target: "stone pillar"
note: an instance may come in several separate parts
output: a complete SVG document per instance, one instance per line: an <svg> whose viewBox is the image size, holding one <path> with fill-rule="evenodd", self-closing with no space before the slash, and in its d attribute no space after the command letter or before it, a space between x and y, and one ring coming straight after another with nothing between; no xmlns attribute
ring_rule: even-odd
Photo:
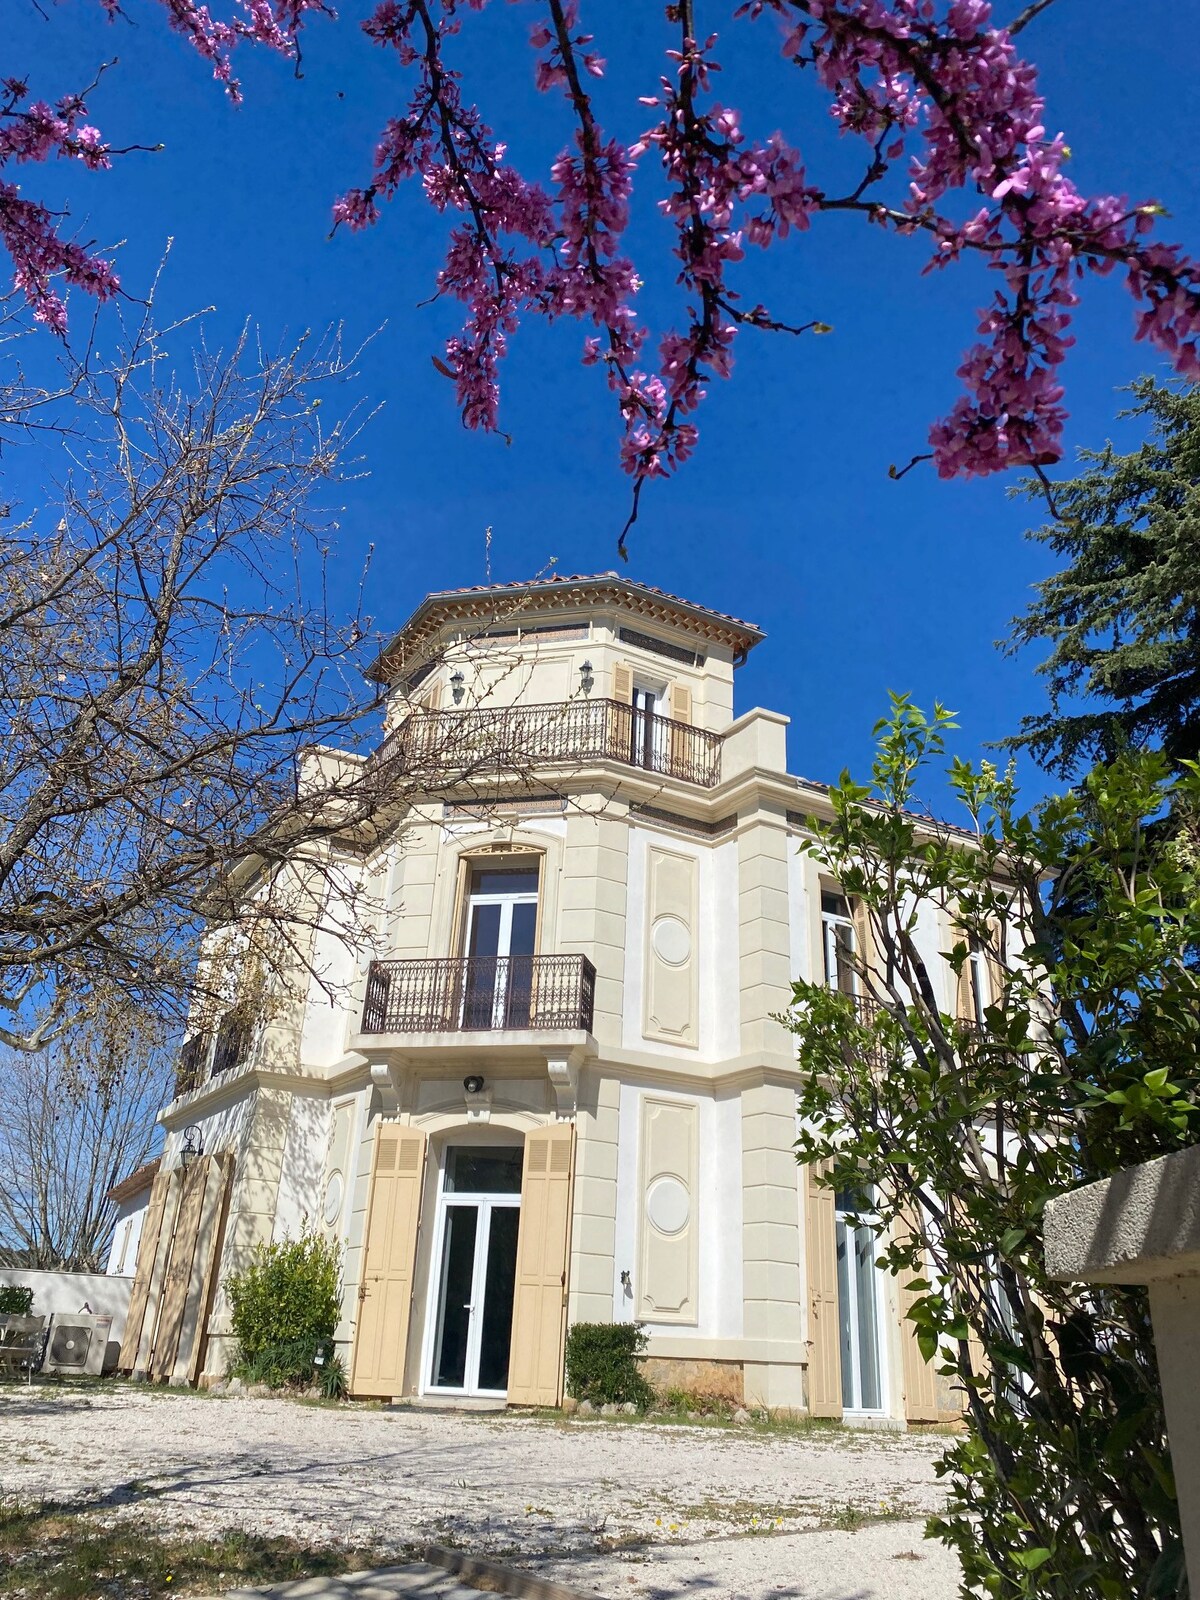
<svg viewBox="0 0 1200 1600"><path fill-rule="evenodd" d="M604 1076L593 1064L582 1069L578 1091L573 1216L568 1283L568 1326L576 1321L605 1322L612 1321L615 1260L618 1125L620 1086L617 1078Z"/></svg>
<svg viewBox="0 0 1200 1600"><path fill-rule="evenodd" d="M784 810L774 813L763 809L753 824L738 834L739 891L739 980L742 1054L793 1060L790 1035L773 1017L787 1007L791 993L791 939L788 894L788 852L790 847Z"/></svg>
<svg viewBox="0 0 1200 1600"><path fill-rule="evenodd" d="M1185 1558L1193 1591L1200 1587L1200 1352L1200 1149L1200 1145L1138 1166L1055 1199L1047 1208L1045 1228L1046 1265L1051 1277L1064 1282L1147 1285L1180 1515Z"/></svg>
<svg viewBox="0 0 1200 1600"><path fill-rule="evenodd" d="M552 953L582 953L592 960L597 972L593 1032L601 1047L621 1045L626 929L626 896L629 832L624 816L615 813L615 802L610 802L607 811L595 816L576 814L568 815L559 904L559 927L556 942L544 941L543 948Z"/></svg>
<svg viewBox="0 0 1200 1600"><path fill-rule="evenodd" d="M746 1403L776 1409L800 1410L804 1408L803 1367L806 1353L802 1338L800 1276L800 1219L795 1154L795 1090L786 1086L765 1083L742 1092L742 1168L744 1337L753 1354L747 1356L744 1370Z"/></svg>
<svg viewBox="0 0 1200 1600"><path fill-rule="evenodd" d="M1200 1574L1200 1374L1200 1274L1151 1282L1149 1294L1160 1379L1163 1391L1187 1565L1190 1574Z"/></svg>

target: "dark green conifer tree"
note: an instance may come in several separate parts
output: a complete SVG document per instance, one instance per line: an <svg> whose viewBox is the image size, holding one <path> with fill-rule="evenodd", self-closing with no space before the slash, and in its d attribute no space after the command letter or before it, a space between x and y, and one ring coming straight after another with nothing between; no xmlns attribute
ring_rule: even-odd
<svg viewBox="0 0 1200 1600"><path fill-rule="evenodd" d="M1014 625L1008 649L1049 642L1052 650L1038 670L1048 681L1050 709L1025 720L1011 746L1028 748L1037 761L1062 777L1076 777L1093 763L1106 764L1128 747L1161 747L1174 764L1200 756L1200 386L1163 385L1146 376L1130 386L1136 402L1122 415L1145 418L1150 427L1144 444L1124 455L1108 443L1102 451L1081 451L1082 473L1052 490L1057 517L1029 534L1047 545L1068 564L1038 585L1038 598ZM1030 482L1018 492L1042 494L1042 485Z"/></svg>

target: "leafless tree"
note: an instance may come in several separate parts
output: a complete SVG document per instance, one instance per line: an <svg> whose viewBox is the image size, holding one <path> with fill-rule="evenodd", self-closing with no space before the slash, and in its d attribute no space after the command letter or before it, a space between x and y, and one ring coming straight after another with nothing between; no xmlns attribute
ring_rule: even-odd
<svg viewBox="0 0 1200 1600"><path fill-rule="evenodd" d="M110 361L77 367L65 424L53 444L67 468L43 505L27 511L0 503L0 825L0 1042L37 1051L119 992L130 1005L178 1006L187 990L199 926L221 908L221 886L250 859L262 869L330 831L329 794L338 790L338 825L374 810L375 794L361 766L302 760L304 751L329 740L350 748L373 704L359 671L367 624L360 613L336 622L323 598L332 512L317 501L342 476L357 422L324 424L323 399L342 398L354 374L334 334L269 355L244 336L227 352L211 352L195 325L180 340L194 349L186 382L172 370L150 311ZM10 472L26 441L4 458Z"/></svg>
<svg viewBox="0 0 1200 1600"><path fill-rule="evenodd" d="M2 1059L4 1093L0 1100L0 1247L25 1266L74 1270L101 1270L115 1209L107 1197L111 1187L150 1157L157 1134L154 1115L167 1096L171 1068L161 1022L151 1013L118 1006L91 1020L46 1050L35 1053L7 1050Z"/></svg>

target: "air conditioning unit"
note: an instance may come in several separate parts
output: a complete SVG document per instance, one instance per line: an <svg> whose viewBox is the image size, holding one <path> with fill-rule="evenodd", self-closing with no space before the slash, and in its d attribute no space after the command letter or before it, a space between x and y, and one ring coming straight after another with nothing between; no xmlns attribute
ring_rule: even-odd
<svg viewBox="0 0 1200 1600"><path fill-rule="evenodd" d="M81 1313L54 1313L51 1317L41 1370L45 1373L62 1376L101 1376L112 1326L113 1316Z"/></svg>

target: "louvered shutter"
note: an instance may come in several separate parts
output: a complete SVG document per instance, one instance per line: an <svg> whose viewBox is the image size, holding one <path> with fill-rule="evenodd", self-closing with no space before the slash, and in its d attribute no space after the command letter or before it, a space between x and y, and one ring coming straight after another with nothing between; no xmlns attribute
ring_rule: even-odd
<svg viewBox="0 0 1200 1600"><path fill-rule="evenodd" d="M810 1414L819 1417L842 1417L839 1304L837 1275L835 1197L833 1190L816 1186L814 1169L809 1168L806 1177L805 1216L808 1301L808 1397Z"/></svg>
<svg viewBox="0 0 1200 1600"><path fill-rule="evenodd" d="M670 728L670 743L671 775L691 780L693 774L691 768L691 737L685 730L692 723L692 699L691 690L686 684L675 682L670 685L668 693L668 711L672 722L682 725Z"/></svg>
<svg viewBox="0 0 1200 1600"><path fill-rule="evenodd" d="M898 1279L898 1299L901 1322L905 1415L908 1422L935 1422L939 1420L936 1377L933 1364L925 1361L919 1348L915 1326L907 1317L910 1306L927 1291L911 1288L914 1278L925 1275L906 1273ZM896 1232L905 1242L916 1232L914 1213L906 1206Z"/></svg>
<svg viewBox="0 0 1200 1600"><path fill-rule="evenodd" d="M507 1396L510 1404L554 1406L561 1400L573 1166L574 1124L562 1123L528 1133L525 1144L509 1378Z"/></svg>
<svg viewBox="0 0 1200 1600"><path fill-rule="evenodd" d="M685 683L675 682L670 685L668 697L670 718L678 722L690 725L692 720L692 696L690 688Z"/></svg>
<svg viewBox="0 0 1200 1600"><path fill-rule="evenodd" d="M633 669L628 663L618 662L613 666L613 686L612 699L627 705L632 702L633 694Z"/></svg>
<svg viewBox="0 0 1200 1600"><path fill-rule="evenodd" d="M377 1127L373 1154L368 1215L361 1273L351 1390L354 1396L392 1397L403 1395L414 1273L427 1143L423 1130L383 1121Z"/></svg>
<svg viewBox="0 0 1200 1600"><path fill-rule="evenodd" d="M160 1314L150 1361L150 1376L156 1380L164 1380L172 1375L178 1350L186 1300L191 1282L202 1209L209 1171L209 1159L204 1157L192 1162L183 1174L180 1202L163 1283Z"/></svg>
<svg viewBox="0 0 1200 1600"><path fill-rule="evenodd" d="M153 1181L139 1241L133 1285L118 1365L122 1372L132 1371L135 1365L149 1302L151 1283L157 1258L166 1204L170 1193L173 1173L160 1170ZM157 1292L153 1312L157 1317Z"/></svg>

